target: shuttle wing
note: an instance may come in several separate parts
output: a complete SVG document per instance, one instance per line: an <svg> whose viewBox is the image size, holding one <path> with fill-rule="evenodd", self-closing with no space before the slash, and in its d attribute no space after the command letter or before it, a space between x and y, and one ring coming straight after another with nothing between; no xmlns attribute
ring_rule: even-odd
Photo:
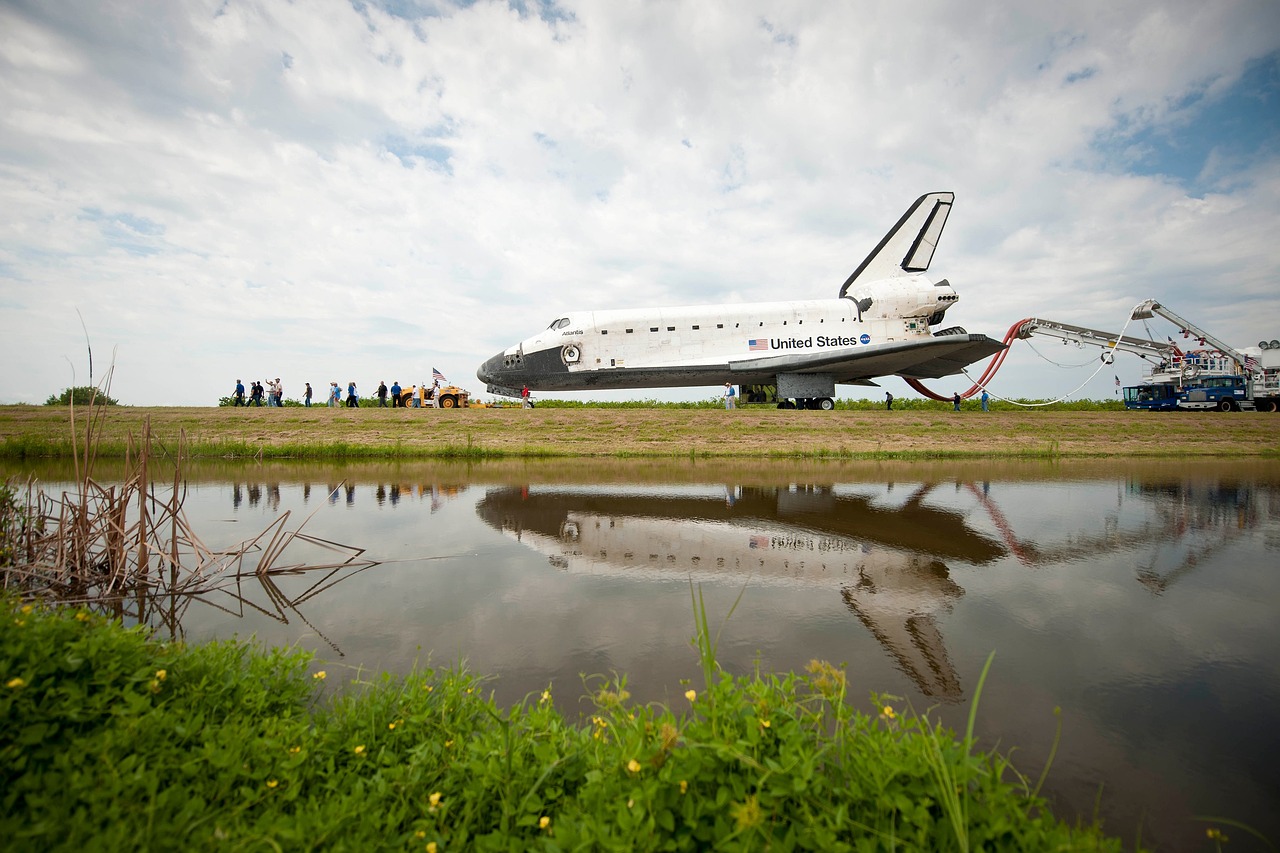
<svg viewBox="0 0 1280 853"><path fill-rule="evenodd" d="M982 334L952 334L925 339L803 353L776 355L759 358L734 361L729 366L732 372L746 375L788 373L818 373L835 375L840 383L857 383L877 376L896 375L911 378L938 378L959 373L967 365L1005 349L1005 345Z"/></svg>

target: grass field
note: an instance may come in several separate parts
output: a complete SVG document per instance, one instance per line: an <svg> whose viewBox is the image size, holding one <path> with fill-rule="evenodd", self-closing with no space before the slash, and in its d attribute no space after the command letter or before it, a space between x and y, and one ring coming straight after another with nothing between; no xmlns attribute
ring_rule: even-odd
<svg viewBox="0 0 1280 853"><path fill-rule="evenodd" d="M159 443L173 453L182 439L191 457L334 458L369 459L417 458L588 457L795 457L856 459L1146 457L1279 457L1280 416L1254 413L1145 413L1118 411L885 411L881 410L785 411L775 409L589 408L358 409L298 408L97 407L103 415L94 425L100 457L123 456L131 435L136 442L148 426ZM0 406L0 458L70 456L74 447L72 413L64 406ZM90 410L75 409L75 433L82 447Z"/></svg>

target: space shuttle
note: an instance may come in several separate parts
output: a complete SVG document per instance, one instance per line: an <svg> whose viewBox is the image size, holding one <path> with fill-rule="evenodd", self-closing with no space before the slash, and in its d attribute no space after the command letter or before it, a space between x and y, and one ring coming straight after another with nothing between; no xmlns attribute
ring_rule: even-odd
<svg viewBox="0 0 1280 853"><path fill-rule="evenodd" d="M916 379L932 379L950 375L1005 348L1003 343L958 327L938 328L959 297L946 278L935 282L926 275L955 198L952 192L932 192L919 197L842 285L835 299L569 312L559 316L543 329L486 360L476 373L492 395L519 396L523 387L540 392L730 385L745 386L774 385L779 407L834 409L835 384L875 385L874 378L891 375Z"/></svg>

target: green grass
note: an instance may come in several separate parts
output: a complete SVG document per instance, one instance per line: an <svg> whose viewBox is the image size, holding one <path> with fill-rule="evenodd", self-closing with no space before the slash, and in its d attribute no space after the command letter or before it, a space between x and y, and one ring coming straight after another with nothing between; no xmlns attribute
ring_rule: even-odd
<svg viewBox="0 0 1280 853"><path fill-rule="evenodd" d="M305 653L226 642L190 646L162 643L88 611L24 605L8 597L0 610L0 830L12 849L71 850L402 850L651 850L737 849L901 850L1120 850L1122 845L1091 826L1070 826L1053 818L1004 756L975 750L971 730L962 738L880 696L863 712L849 704L845 670L814 660L804 673L732 675L718 668L705 612L695 598L698 654L689 661L699 683L672 706L630 703L624 677L584 679L592 711L576 721L559 712L549 690L503 709L485 695L484 680L462 669L422 669L405 677L359 678L330 698Z"/></svg>

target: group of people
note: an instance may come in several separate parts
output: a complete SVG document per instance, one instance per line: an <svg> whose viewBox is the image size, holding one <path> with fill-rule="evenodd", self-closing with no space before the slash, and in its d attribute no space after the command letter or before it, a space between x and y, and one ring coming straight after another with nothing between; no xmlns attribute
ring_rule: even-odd
<svg viewBox="0 0 1280 853"><path fill-rule="evenodd" d="M246 399L246 388L241 380L237 378L232 401L234 406L262 406L265 398L267 407L279 407L283 405L283 385L280 378L273 380L268 380L265 387L259 380L253 380L250 385L249 394ZM308 383L308 396L310 395L310 387Z"/></svg>
<svg viewBox="0 0 1280 853"><path fill-rule="evenodd" d="M380 382L376 392L379 407L386 407L390 396L391 407L435 407L440 380L436 379L432 385L412 385L407 394L395 380L389 389L384 380ZM233 406L262 406L264 399L269 407L283 406L283 383L278 379L268 380L265 386L259 380L253 380L246 395L246 387L240 379L236 380L233 398ZM344 405L343 390L338 382L330 382L326 402L329 407L339 407ZM345 407L360 407L360 398L356 382L352 379L346 387ZM312 386L307 381L303 399L304 407L312 406L313 392Z"/></svg>

